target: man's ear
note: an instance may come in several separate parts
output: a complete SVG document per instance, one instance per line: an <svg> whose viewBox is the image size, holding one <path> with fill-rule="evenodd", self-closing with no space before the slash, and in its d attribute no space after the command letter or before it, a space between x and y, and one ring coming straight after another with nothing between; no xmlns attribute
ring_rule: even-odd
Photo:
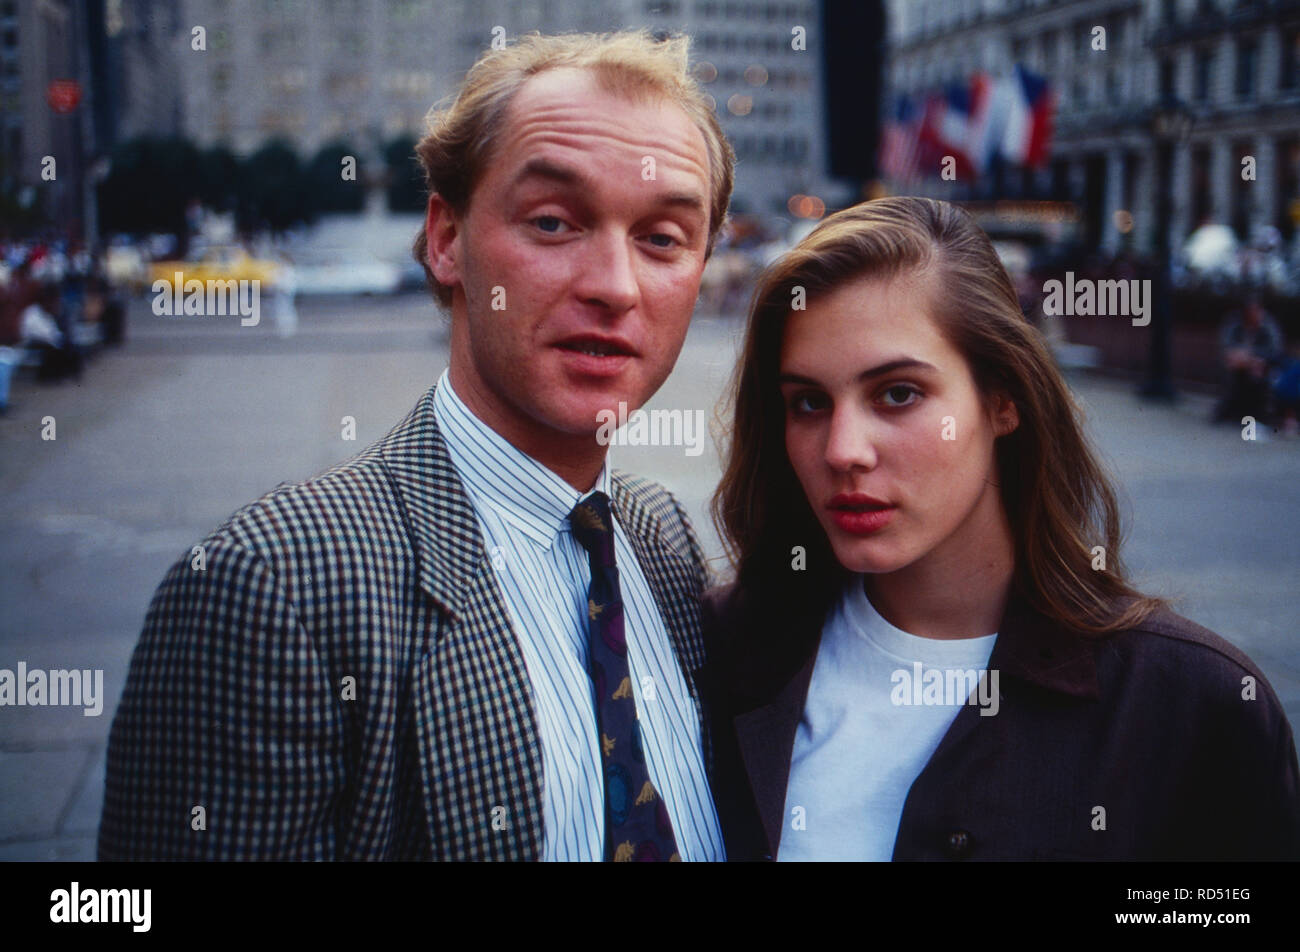
<svg viewBox="0 0 1300 952"><path fill-rule="evenodd" d="M427 206L425 228L428 264L433 274L441 284L451 287L461 284L460 263L460 236L461 232L459 218L451 207L441 195L435 192L430 195Z"/></svg>

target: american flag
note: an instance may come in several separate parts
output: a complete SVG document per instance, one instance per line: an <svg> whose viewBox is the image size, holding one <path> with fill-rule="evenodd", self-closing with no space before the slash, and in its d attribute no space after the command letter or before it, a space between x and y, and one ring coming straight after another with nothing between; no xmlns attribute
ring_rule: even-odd
<svg viewBox="0 0 1300 952"><path fill-rule="evenodd" d="M900 183L909 183L921 179L920 158L920 130L924 114L910 95L901 94L896 96L882 135L880 159L880 167L886 176Z"/></svg>

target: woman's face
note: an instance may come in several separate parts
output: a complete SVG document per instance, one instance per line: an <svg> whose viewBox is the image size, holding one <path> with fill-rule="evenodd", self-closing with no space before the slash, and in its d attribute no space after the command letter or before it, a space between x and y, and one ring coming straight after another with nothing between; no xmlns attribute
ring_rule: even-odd
<svg viewBox="0 0 1300 952"><path fill-rule="evenodd" d="M859 279L789 313L783 337L779 377L785 412L786 447L793 469L841 564L852 572L885 574L925 561L960 572L975 566L1002 516L994 452L995 437L1012 430L1019 421L1011 401L999 398L986 410L964 356L947 341L929 315L929 277L904 275L888 280Z"/></svg>

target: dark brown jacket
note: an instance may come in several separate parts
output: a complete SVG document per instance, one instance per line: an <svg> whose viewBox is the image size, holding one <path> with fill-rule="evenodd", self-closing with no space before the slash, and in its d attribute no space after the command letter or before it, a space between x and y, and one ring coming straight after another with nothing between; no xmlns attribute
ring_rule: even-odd
<svg viewBox="0 0 1300 952"><path fill-rule="evenodd" d="M1278 699L1258 668L1237 647L1173 612L1158 612L1139 628L1099 639L1076 635L1012 597L987 666L999 672L1000 705L996 716L980 716L978 706L964 705L907 795L893 851L893 860L1240 860L1300 858L1300 784L1292 732ZM765 605L761 619L732 586L706 595L704 617L713 716L718 727L715 794L731 860L775 858L781 839L790 761L819 643L821 620Z"/></svg>

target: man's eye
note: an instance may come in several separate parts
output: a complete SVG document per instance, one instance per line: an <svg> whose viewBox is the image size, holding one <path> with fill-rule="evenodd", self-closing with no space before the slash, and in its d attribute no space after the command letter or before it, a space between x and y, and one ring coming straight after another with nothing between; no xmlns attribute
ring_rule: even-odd
<svg viewBox="0 0 1300 952"><path fill-rule="evenodd" d="M896 408L910 405L920 399L922 395L920 391L909 385L895 385L888 388L880 394L886 407Z"/></svg>
<svg viewBox="0 0 1300 952"><path fill-rule="evenodd" d="M656 233L649 236L651 242L655 247L667 249L673 247L679 243L674 236L664 233Z"/></svg>
<svg viewBox="0 0 1300 952"><path fill-rule="evenodd" d="M568 227L561 219L555 216L539 216L530 221L540 230L550 234L560 234L564 228Z"/></svg>

